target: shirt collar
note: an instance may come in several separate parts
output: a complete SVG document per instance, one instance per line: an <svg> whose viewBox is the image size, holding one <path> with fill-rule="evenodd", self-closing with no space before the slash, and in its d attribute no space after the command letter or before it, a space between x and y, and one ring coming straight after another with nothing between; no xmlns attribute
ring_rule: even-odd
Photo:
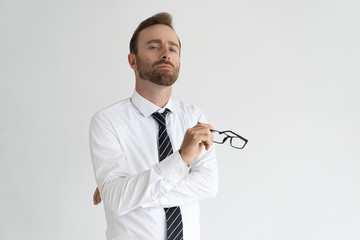
<svg viewBox="0 0 360 240"><path fill-rule="evenodd" d="M157 112L157 111L162 112L167 108L173 113L174 113L173 102L171 98L169 100L167 104L162 108L154 104L142 96L135 90L134 90L131 100L134 105L140 112L144 117L148 117L152 115L152 113Z"/></svg>

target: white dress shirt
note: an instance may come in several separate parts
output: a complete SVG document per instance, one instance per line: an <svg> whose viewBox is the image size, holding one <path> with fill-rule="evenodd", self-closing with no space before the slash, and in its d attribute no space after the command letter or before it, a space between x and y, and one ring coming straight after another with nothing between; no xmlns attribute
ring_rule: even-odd
<svg viewBox="0 0 360 240"><path fill-rule="evenodd" d="M215 196L217 192L218 180L217 165L215 151L212 146L208 151L203 150L198 158L192 162L190 168L184 163L178 151L182 143L186 130L194 126L199 122L207 122L202 110L194 106L170 99L166 106L161 109L134 91L132 97L114 104L100 111L93 116L90 126L90 148L96 180L104 205L107 224L107 240L166 240L166 222L163 207L180 206L183 220L183 235L185 240L200 240L199 209L198 201ZM151 114L156 111L164 111L167 107L170 111L167 117L167 129L172 145L174 153L159 163L157 140L158 130L158 124Z"/></svg>

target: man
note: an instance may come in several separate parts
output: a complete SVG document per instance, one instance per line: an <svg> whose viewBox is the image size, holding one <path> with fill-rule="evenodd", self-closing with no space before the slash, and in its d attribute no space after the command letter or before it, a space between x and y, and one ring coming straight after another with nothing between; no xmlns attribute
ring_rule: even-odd
<svg viewBox="0 0 360 240"><path fill-rule="evenodd" d="M205 123L206 119L202 111L196 107L171 99L172 86L178 77L180 65L180 42L172 26L171 16L166 13L159 13L143 21L135 31L130 42L129 64L135 73L136 83L132 97L111 105L93 116L90 126L90 148L98 190L94 193L94 203L96 204L103 200L107 222L107 239L112 240L118 239L155 240L175 239L196 240L200 239L199 215L199 200L216 196L218 183L216 156L212 146L213 136L211 132L212 126Z"/></svg>

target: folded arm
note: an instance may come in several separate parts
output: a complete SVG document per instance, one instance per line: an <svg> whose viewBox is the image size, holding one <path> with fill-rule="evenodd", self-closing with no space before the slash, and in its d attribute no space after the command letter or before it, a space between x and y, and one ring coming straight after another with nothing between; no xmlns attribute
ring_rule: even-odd
<svg viewBox="0 0 360 240"><path fill-rule="evenodd" d="M151 202L168 192L182 179L187 176L189 169L182 160L179 153L173 154L161 162L154 165L147 170L131 176L127 173L122 172L126 167L126 156L119 141L110 121L104 116L94 116L90 125L90 147L94 170L97 183L106 208L110 209L117 212L122 215L140 206L145 202ZM94 203L98 202L99 195L96 195Z"/></svg>
<svg viewBox="0 0 360 240"><path fill-rule="evenodd" d="M120 172L122 162L124 161L125 155L115 133L112 129L111 124L104 119L98 119L94 117L90 127L90 144L92 157L97 184L100 188L101 197L96 189L93 198L95 206L102 201L101 196L104 201L105 207L112 208L120 214L124 214L138 207L164 207L181 205L212 197L217 193L218 181L217 168L215 152L212 146L212 134L210 133L211 125L205 124L199 124L187 131L184 137L183 143L180 149L159 163L154 165L148 170L132 176L128 176ZM192 164L190 174L187 164Z"/></svg>

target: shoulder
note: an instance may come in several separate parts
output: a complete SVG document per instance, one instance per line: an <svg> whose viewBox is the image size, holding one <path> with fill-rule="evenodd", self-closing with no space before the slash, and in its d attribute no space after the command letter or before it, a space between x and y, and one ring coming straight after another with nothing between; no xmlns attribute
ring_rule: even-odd
<svg viewBox="0 0 360 240"><path fill-rule="evenodd" d="M201 121L205 118L203 110L199 107L195 105L182 102L182 101L177 100L173 100L173 104L175 112L181 116L188 118L194 119L196 121Z"/></svg>
<svg viewBox="0 0 360 240"><path fill-rule="evenodd" d="M124 115L125 112L131 111L132 106L130 98L127 98L122 100L108 106L102 109L95 113L94 112L93 118L96 119L106 119L110 120L115 118L116 119Z"/></svg>

